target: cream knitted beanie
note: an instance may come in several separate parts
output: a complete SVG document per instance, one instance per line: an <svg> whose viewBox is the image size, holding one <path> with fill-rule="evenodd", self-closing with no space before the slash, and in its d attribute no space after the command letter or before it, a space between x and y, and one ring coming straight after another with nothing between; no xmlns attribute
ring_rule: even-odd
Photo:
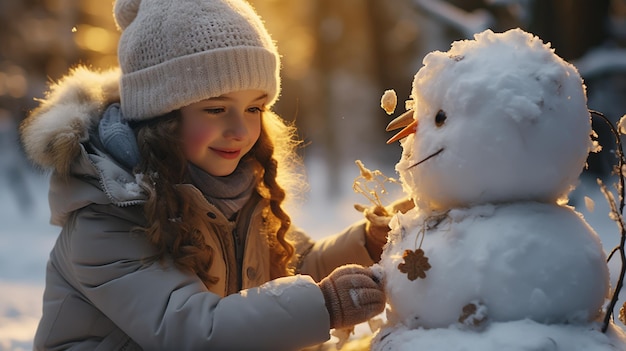
<svg viewBox="0 0 626 351"><path fill-rule="evenodd" d="M130 120L144 120L158 116L195 102L239 90L256 89L268 92L268 107L275 103L280 90L280 62L277 50L262 21L249 4L242 0L117 0L114 9L115 22L122 31L118 49L118 58L122 73L120 85L121 107L124 118Z"/></svg>

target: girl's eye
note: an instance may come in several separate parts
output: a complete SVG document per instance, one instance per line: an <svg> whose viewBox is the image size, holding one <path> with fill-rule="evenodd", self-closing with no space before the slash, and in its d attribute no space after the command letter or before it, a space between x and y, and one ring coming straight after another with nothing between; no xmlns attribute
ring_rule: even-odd
<svg viewBox="0 0 626 351"><path fill-rule="evenodd" d="M441 127L445 122L447 118L447 117L446 113L442 110L439 110L436 115L435 118L435 123L437 127Z"/></svg>
<svg viewBox="0 0 626 351"><path fill-rule="evenodd" d="M209 114L217 114L221 113L225 111L224 108L221 108L218 107L214 108L207 108L203 109L203 111Z"/></svg>
<svg viewBox="0 0 626 351"><path fill-rule="evenodd" d="M250 107L249 109L248 107L248 112L255 113L259 113L264 111L264 109L260 107Z"/></svg>

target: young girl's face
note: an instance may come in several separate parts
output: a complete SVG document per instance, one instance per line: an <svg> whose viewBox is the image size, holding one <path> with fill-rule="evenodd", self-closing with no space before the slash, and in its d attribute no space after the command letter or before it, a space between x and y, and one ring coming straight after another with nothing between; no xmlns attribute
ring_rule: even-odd
<svg viewBox="0 0 626 351"><path fill-rule="evenodd" d="M267 94L259 90L244 90L229 93L216 97L197 102L181 108L182 122L182 136L184 153L188 161L214 176L227 176L233 172L244 155L249 152L260 136L261 126L261 116L267 101Z"/></svg>

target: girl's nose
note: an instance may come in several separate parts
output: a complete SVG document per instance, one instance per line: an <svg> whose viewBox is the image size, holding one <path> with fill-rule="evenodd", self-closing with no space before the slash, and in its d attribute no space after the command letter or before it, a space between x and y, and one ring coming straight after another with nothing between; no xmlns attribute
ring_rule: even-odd
<svg viewBox="0 0 626 351"><path fill-rule="evenodd" d="M227 118L226 125L224 132L225 137L230 138L237 140L241 140L246 136L248 132L244 119L243 113L235 112L229 114Z"/></svg>

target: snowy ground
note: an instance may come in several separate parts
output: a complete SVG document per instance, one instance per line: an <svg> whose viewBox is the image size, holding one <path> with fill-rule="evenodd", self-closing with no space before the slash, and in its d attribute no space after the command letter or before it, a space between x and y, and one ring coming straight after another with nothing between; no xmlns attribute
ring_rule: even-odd
<svg viewBox="0 0 626 351"><path fill-rule="evenodd" d="M32 174L28 174L26 178L31 190L34 201L29 213L25 213L17 206L12 184L7 184L7 180L0 175L0 350L32 350L32 338L41 313L41 296L43 291L45 271L45 265L49 250L53 245L56 238L57 229L48 224L49 212L47 206L47 185L44 177ZM21 192L18 196L27 196Z"/></svg>
<svg viewBox="0 0 626 351"><path fill-rule="evenodd" d="M34 200L33 208L26 214L17 207L11 184L7 184L0 171L0 351L30 350L32 346L32 338L41 313L41 297L44 285L44 271L48 252L54 243L59 228L48 225L47 190L47 182L44 176L29 174L26 178ZM291 211L295 223L306 230L312 237L320 237L335 233L362 216L352 208L355 202L365 203L364 198L352 191L352 181L358 174L358 170L353 163L347 163L338 180L343 191L331 198L327 193L328 183L325 179L325 165L322 161L314 160L307 164L309 181L311 190L298 206ZM608 206L593 181L584 181L574 195L580 205L579 210L600 235L607 250L616 245L619 239L617 229L614 223L608 219ZM595 202L595 210L591 213L584 207L582 197L587 195ZM615 274L619 266L617 256L611 263L611 269ZM366 332L367 328L362 325L357 330L357 334ZM388 176L395 176L391 170L383 170ZM366 166L372 169L377 168L365 162Z"/></svg>

